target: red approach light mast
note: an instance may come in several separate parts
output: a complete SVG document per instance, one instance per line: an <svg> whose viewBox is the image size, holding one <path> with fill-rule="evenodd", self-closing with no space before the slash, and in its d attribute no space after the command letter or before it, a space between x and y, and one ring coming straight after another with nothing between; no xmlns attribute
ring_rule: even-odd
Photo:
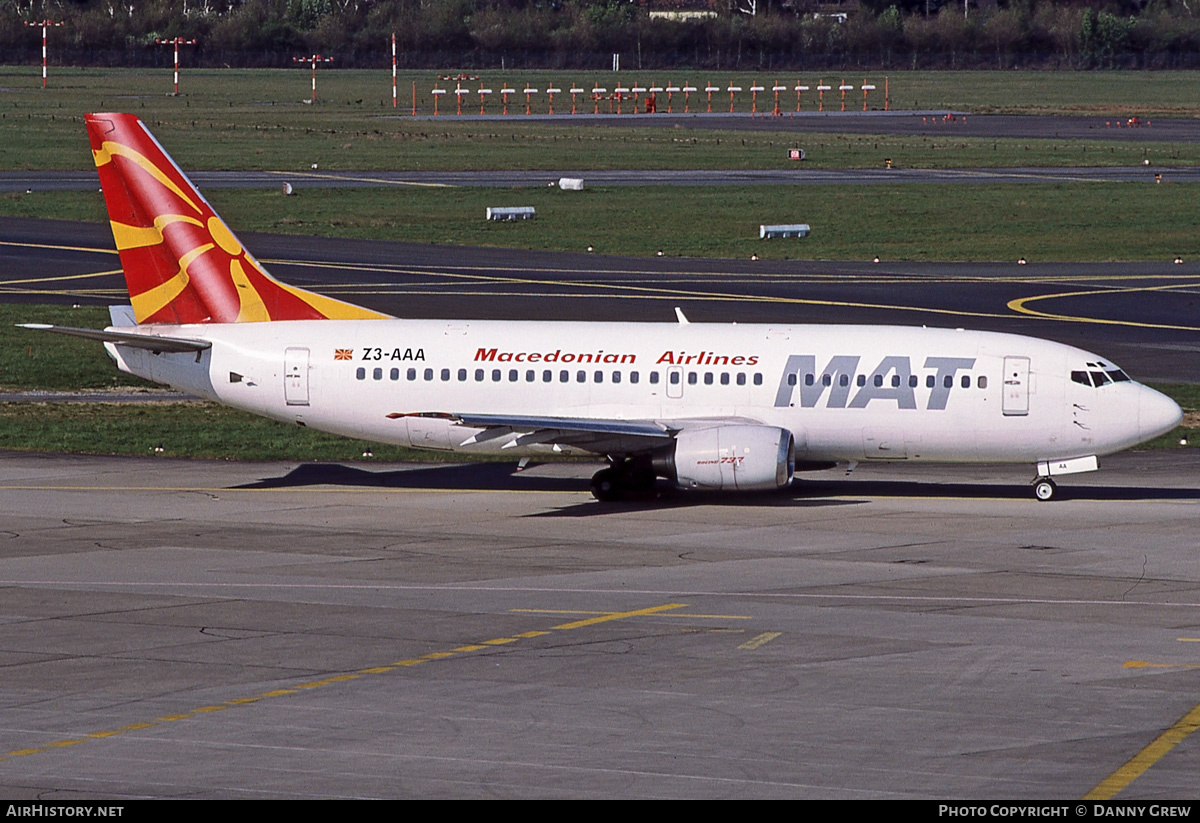
<svg viewBox="0 0 1200 823"><path fill-rule="evenodd" d="M47 88L47 29L50 27L60 27L66 24L62 22L57 22L47 19L40 22L25 22L26 27L40 27L42 35L42 82L43 88Z"/></svg>
<svg viewBox="0 0 1200 823"><path fill-rule="evenodd" d="M316 70L318 63L332 63L334 58L330 57L325 57L319 54L314 53L308 57L294 57L293 61L298 63L309 62L311 63L312 78L311 83L311 103L315 105L316 99Z"/></svg>
<svg viewBox="0 0 1200 823"><path fill-rule="evenodd" d="M171 39L156 39L156 44L163 45L174 45L174 78L173 96L178 96L179 92L179 45L193 45L198 42L194 39L186 39L182 37L176 37Z"/></svg>

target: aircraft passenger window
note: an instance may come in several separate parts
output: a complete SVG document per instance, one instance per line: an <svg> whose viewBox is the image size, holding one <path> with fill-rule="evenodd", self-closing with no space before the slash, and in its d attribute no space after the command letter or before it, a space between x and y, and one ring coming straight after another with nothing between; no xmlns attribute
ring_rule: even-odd
<svg viewBox="0 0 1200 823"><path fill-rule="evenodd" d="M935 385L935 379L934 375L928 375L926 378L926 387L932 389Z"/></svg>
<svg viewBox="0 0 1200 823"><path fill-rule="evenodd" d="M519 375L518 370L510 369L508 374L508 378L509 382L517 382L519 379Z"/></svg>
<svg viewBox="0 0 1200 823"><path fill-rule="evenodd" d="M810 373L805 375L804 382L804 386L812 386L814 383L814 375ZM744 376L739 373L739 385L744 385Z"/></svg>
<svg viewBox="0 0 1200 823"><path fill-rule="evenodd" d="M474 374L474 378L476 382L482 382L484 379L484 374L485 374L483 369L476 369Z"/></svg>
<svg viewBox="0 0 1200 823"><path fill-rule="evenodd" d="M560 373L560 382L565 383L569 382L569 372L566 370L562 370Z"/></svg>
<svg viewBox="0 0 1200 823"><path fill-rule="evenodd" d="M678 385L680 382L680 372L669 372L669 382L673 385ZM652 380L653 383L657 381Z"/></svg>
<svg viewBox="0 0 1200 823"><path fill-rule="evenodd" d="M720 379L721 385L726 385L726 386L730 384L730 377L729 373L722 373Z"/></svg>
<svg viewBox="0 0 1200 823"><path fill-rule="evenodd" d="M547 383L552 382L553 375L551 370L543 370L542 381Z"/></svg>
<svg viewBox="0 0 1200 823"><path fill-rule="evenodd" d="M962 388L966 389L970 387L971 379L969 375L962 375L961 382Z"/></svg>
<svg viewBox="0 0 1200 823"><path fill-rule="evenodd" d="M946 375L943 382L945 388L952 388L953 379L951 375Z"/></svg>
<svg viewBox="0 0 1200 823"><path fill-rule="evenodd" d="M693 385L697 384L698 378L698 374L695 372L688 372L688 384Z"/></svg>
<svg viewBox="0 0 1200 823"><path fill-rule="evenodd" d="M618 371L614 371L612 374L612 383L621 383L621 373Z"/></svg>
<svg viewBox="0 0 1200 823"><path fill-rule="evenodd" d="M535 382L536 375L534 370L526 370L526 382Z"/></svg>
<svg viewBox="0 0 1200 823"><path fill-rule="evenodd" d="M494 369L491 374L491 378L493 382L500 382L502 378L501 370L497 369Z"/></svg>
<svg viewBox="0 0 1200 823"><path fill-rule="evenodd" d="M1092 379L1096 387L1102 386L1112 382L1111 378L1104 372L1096 371L1098 372L1091 372Z"/></svg>
<svg viewBox="0 0 1200 823"><path fill-rule="evenodd" d="M742 386L746 385L746 377L745 373L738 373L736 379L737 385ZM806 385L812 385L812 378L814 377L810 374L806 376Z"/></svg>
<svg viewBox="0 0 1200 823"><path fill-rule="evenodd" d="M988 381L986 375L980 375L977 380L977 384L978 388L982 389L986 389Z"/></svg>
<svg viewBox="0 0 1200 823"><path fill-rule="evenodd" d="M893 374L891 381L891 386L894 388L898 388L901 383L901 379L899 374Z"/></svg>
<svg viewBox="0 0 1200 823"><path fill-rule="evenodd" d="M874 387L881 387L883 384L883 376L879 374L874 374L872 380Z"/></svg>
<svg viewBox="0 0 1200 823"><path fill-rule="evenodd" d="M576 376L577 382L582 383L586 381L586 372L582 370L578 371Z"/></svg>
<svg viewBox="0 0 1200 823"><path fill-rule="evenodd" d="M408 381L415 381L417 378L417 370L414 368L408 368L406 376Z"/></svg>
<svg viewBox="0 0 1200 823"><path fill-rule="evenodd" d="M441 369L440 376L442 381L449 381L451 378L451 370L447 368Z"/></svg>
<svg viewBox="0 0 1200 823"><path fill-rule="evenodd" d="M850 376L846 374L841 374L839 377L839 386L844 387L848 386L850 382Z"/></svg>
<svg viewBox="0 0 1200 823"><path fill-rule="evenodd" d="M432 368L428 368L424 370L424 380L428 381L432 381L434 373Z"/></svg>
<svg viewBox="0 0 1200 823"><path fill-rule="evenodd" d="M389 375L390 380L394 381L398 381L400 376L400 370L397 368L391 368Z"/></svg>
<svg viewBox="0 0 1200 823"><path fill-rule="evenodd" d="M827 374L822 374L822 385L828 387L832 385L832 379L831 375Z"/></svg>
<svg viewBox="0 0 1200 823"><path fill-rule="evenodd" d="M754 385L758 386L762 385L763 381L763 377L761 373L755 373L753 381Z"/></svg>
<svg viewBox="0 0 1200 823"><path fill-rule="evenodd" d="M908 386L911 388L916 388L918 385L918 377L915 375L909 375L908 382Z"/></svg>
<svg viewBox="0 0 1200 823"><path fill-rule="evenodd" d="M630 375L630 382L636 385L639 381L639 371L633 371Z"/></svg>
<svg viewBox="0 0 1200 823"><path fill-rule="evenodd" d="M594 382L598 384L603 383L604 376L602 371L598 370L594 372Z"/></svg>
<svg viewBox="0 0 1200 823"><path fill-rule="evenodd" d="M795 386L797 382L797 375L793 373L794 374L788 374L787 379L787 386Z"/></svg>
<svg viewBox="0 0 1200 823"><path fill-rule="evenodd" d="M375 368L373 371L373 379L378 380L382 380L383 376L383 368Z"/></svg>
<svg viewBox="0 0 1200 823"><path fill-rule="evenodd" d="M859 388L865 386L866 382L866 375L862 374L858 374L856 378L856 384Z"/></svg>
<svg viewBox="0 0 1200 823"><path fill-rule="evenodd" d="M659 384L659 373L656 371L654 371L649 374L649 382L652 384Z"/></svg>
<svg viewBox="0 0 1200 823"><path fill-rule="evenodd" d="M1119 368L1106 373L1113 379L1114 382L1131 382L1131 378Z"/></svg>
<svg viewBox="0 0 1200 823"><path fill-rule="evenodd" d="M713 385L714 379L714 375L710 372L706 372L704 376L704 381L705 385Z"/></svg>
<svg viewBox="0 0 1200 823"><path fill-rule="evenodd" d="M366 369L360 366L356 371L356 379L360 380L364 380L366 375Z"/></svg>
<svg viewBox="0 0 1200 823"><path fill-rule="evenodd" d="M1089 377L1087 371L1071 371L1071 381L1089 387L1092 385Z"/></svg>

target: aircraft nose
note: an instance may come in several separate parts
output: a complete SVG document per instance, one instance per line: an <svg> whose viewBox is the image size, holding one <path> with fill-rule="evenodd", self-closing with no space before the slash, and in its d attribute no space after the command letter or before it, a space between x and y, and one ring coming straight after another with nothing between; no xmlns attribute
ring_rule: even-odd
<svg viewBox="0 0 1200 823"><path fill-rule="evenodd" d="M1183 415L1181 408L1170 397L1142 385L1139 400L1139 435L1142 440L1148 440L1170 431L1181 422Z"/></svg>

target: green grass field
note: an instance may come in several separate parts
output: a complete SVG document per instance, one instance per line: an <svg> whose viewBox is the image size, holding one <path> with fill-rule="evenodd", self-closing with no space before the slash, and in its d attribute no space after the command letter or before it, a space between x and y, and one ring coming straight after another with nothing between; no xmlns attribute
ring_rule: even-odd
<svg viewBox="0 0 1200 823"><path fill-rule="evenodd" d="M1200 196L1198 184L1169 182L1160 185L1112 183L970 185L913 184L846 186L597 187L576 193L543 187L522 189L444 188L303 189L303 179L295 179L298 195L286 198L276 190L211 190L206 196L235 230L552 250L583 251L590 243L598 253L749 258L754 253L765 259L886 260L1011 261L1021 257L1038 261L1137 261L1200 257L1200 233L1195 229L1194 204ZM46 217L102 222L107 218L98 192L0 195L0 215ZM810 238L759 241L759 223L804 222L814 227ZM489 223L483 219L487 206L532 205L539 215L532 221Z"/></svg>
<svg viewBox="0 0 1200 823"><path fill-rule="evenodd" d="M328 461L379 460L391 462L452 460L459 462L473 458L373 444L272 421L207 402L171 403L0 403L0 450L36 451L87 454L257 460Z"/></svg>
<svg viewBox="0 0 1200 823"><path fill-rule="evenodd" d="M473 93L464 98L463 113L478 112L478 88L494 89L486 104L489 113L502 110L498 92L505 84L519 91L527 84L543 90L553 85L563 89L644 85L741 86L735 105L738 112L751 110L751 86L808 85L813 89L803 94L803 109L816 110L818 81L837 87L844 81L857 89L847 93L847 109L861 109L862 97L857 88L865 82L878 86L867 95L870 109L882 109L886 81L893 110L949 109L977 113L1041 113L1159 116L1200 116L1200 103L1193 92L1200 81L1199 71L933 71L757 73L696 70L683 67L673 71L621 71L477 70L462 68L397 72L398 108L393 111L390 66L383 65L377 70L344 70L326 66L318 70L318 109L348 107L410 114L415 83L418 114L433 114L432 88L448 90L438 107L443 114L453 113L455 81L439 78L463 73L475 77L459 84ZM30 94L88 110L114 110L113 104L123 102L156 115L169 111L238 108L302 107L310 99L310 73L308 65L282 69L190 69L184 54L180 98L171 97L171 70L60 67L51 65L49 89L41 89L40 66L0 66L0 78L9 104L31 100ZM729 94L723 91L712 94L714 112L729 111ZM555 99L556 113L570 112L570 94L558 94ZM701 92L691 95L691 111L705 109L708 96ZM795 110L795 92L782 92L780 109ZM759 111L769 110L773 104L772 92L759 92ZM841 108L837 90L825 94L826 110ZM524 113L524 95L511 97L509 111ZM547 111L547 96L534 95L534 113ZM674 95L675 111L683 111L683 95ZM660 110L667 109L662 94Z"/></svg>
<svg viewBox="0 0 1200 823"><path fill-rule="evenodd" d="M107 308L92 306L74 308L52 305L20 304L0 304L0 391L61 391L96 390L133 387L162 388L119 371L100 344L62 335L16 328L16 324L31 322L89 328L104 328L110 323Z"/></svg>
<svg viewBox="0 0 1200 823"><path fill-rule="evenodd" d="M180 97L169 97L170 73L108 69L57 69L49 89L41 90L36 68L0 68L0 129L0 169L88 169L90 157L80 118L86 111L129 111L142 117L185 169L307 169L314 163L325 169L388 170L433 169L778 168L787 165L786 149L797 145L807 151L806 165L818 168L880 167L887 157L903 168L1040 165L1189 164L1200 162L1200 146L1166 143L1134 143L1106 140L1102 129L1089 141L966 139L948 125L944 137L926 138L823 134L791 135L781 132L602 126L564 116L553 122L413 120L410 103L392 109L389 72L329 70L320 76L318 105L306 105L309 74L303 70L197 70L185 73ZM892 96L898 108L950 108L969 111L1062 112L1100 117L1142 115L1200 116L1200 104L1188 96L1200 73L1129 73L916 72L892 75ZM551 81L613 84L610 73L598 73L596 80L551 77L546 72L529 72L528 77L543 88ZM406 74L399 86L403 90L434 88L435 73ZM739 84L748 89L756 78L712 78L718 85ZM500 88L502 78L485 76L468 84L474 90L482 82ZM478 112L478 95L463 110Z"/></svg>

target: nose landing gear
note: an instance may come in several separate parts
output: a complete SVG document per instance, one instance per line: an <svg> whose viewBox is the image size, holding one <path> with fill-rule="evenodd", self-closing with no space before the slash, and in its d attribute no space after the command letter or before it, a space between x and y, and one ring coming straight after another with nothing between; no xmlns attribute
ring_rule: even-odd
<svg viewBox="0 0 1200 823"><path fill-rule="evenodd" d="M1033 485L1034 494L1037 500L1042 501L1049 501L1053 499L1057 492L1057 487L1053 480L1047 477L1039 477L1034 480Z"/></svg>

